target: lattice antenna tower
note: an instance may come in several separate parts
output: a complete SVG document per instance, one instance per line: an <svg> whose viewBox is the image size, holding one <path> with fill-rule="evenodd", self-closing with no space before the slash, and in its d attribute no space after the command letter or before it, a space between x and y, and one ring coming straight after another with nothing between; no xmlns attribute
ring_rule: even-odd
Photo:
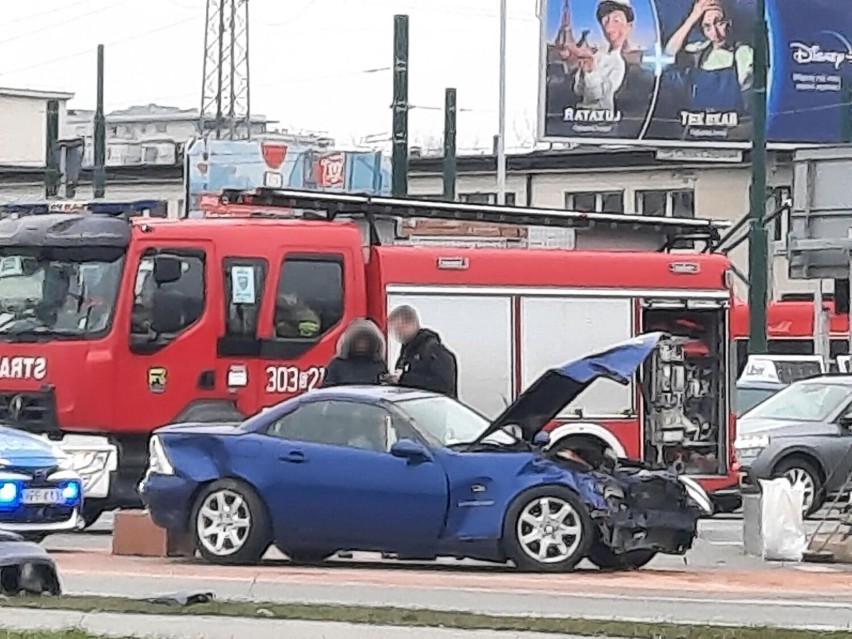
<svg viewBox="0 0 852 639"><path fill-rule="evenodd" d="M211 135L217 139L234 139L249 138L251 134L249 54L249 17L248 0L207 0L202 93L199 126L201 136Z"/></svg>

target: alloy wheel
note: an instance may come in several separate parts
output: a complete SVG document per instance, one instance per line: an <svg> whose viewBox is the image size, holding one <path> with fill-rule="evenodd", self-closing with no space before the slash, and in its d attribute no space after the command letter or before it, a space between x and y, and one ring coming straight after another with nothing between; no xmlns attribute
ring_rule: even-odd
<svg viewBox="0 0 852 639"><path fill-rule="evenodd" d="M541 563L557 563L567 560L576 552L581 543L583 535L583 526L580 518L574 507L564 499L551 496L538 498L531 501L523 508L517 522L517 539L522 551L532 559Z"/></svg>
<svg viewBox="0 0 852 639"><path fill-rule="evenodd" d="M233 490L223 489L212 493L205 498L198 512L196 524L198 540L209 553L219 556L228 556L237 552L246 544L252 525L250 509L243 496Z"/></svg>
<svg viewBox="0 0 852 639"><path fill-rule="evenodd" d="M803 503L803 512L809 512L814 502L816 490L816 482L809 472L802 468L794 467L789 469L784 473L784 477L789 481L794 488L801 487L803 491L804 498Z"/></svg>

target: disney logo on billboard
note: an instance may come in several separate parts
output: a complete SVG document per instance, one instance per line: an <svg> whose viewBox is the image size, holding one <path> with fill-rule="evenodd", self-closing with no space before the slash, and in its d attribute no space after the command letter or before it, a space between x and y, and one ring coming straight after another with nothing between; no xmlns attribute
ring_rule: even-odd
<svg viewBox="0 0 852 639"><path fill-rule="evenodd" d="M790 45L793 60L798 64L830 64L839 70L844 62L852 62L852 50L847 50L846 52L833 50L823 50L821 46L816 44L806 44L799 42L791 42Z"/></svg>

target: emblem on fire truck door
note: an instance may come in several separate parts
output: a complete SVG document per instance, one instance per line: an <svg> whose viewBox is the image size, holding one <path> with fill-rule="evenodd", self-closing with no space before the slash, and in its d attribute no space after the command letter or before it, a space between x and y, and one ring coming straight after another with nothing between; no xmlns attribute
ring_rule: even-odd
<svg viewBox="0 0 852 639"><path fill-rule="evenodd" d="M149 390L153 393L161 393L165 390L167 382L167 369L164 367L150 367L147 374Z"/></svg>

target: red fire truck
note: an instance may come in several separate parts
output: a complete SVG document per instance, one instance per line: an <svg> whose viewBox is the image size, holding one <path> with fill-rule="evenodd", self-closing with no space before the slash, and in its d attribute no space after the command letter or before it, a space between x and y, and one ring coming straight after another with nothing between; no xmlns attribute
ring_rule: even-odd
<svg viewBox="0 0 852 639"><path fill-rule="evenodd" d="M783 296L778 300L770 302L767 307L767 333L769 353L775 355L814 355L814 301L812 296L793 294ZM749 315L747 303L736 301L733 308L732 321L733 350L735 358L737 375L743 370L748 356ZM849 314L835 312L833 299L829 298L823 302L829 311L830 360L849 353Z"/></svg>
<svg viewBox="0 0 852 639"><path fill-rule="evenodd" d="M488 416L497 413L544 370L593 349L649 331L663 330L682 337L683 348L647 364L637 384L600 383L561 416L550 438L562 445L595 446L693 475L711 492L737 484L732 449L735 426L730 408L729 353L732 295L728 261L723 255L661 251L459 248L383 244L380 220L431 217L563 227L607 226L634 234L643 227L681 234L706 222L311 193L261 190L253 193L224 193L220 219L152 220L80 213L0 219L0 301L0 416L53 439L70 452L86 486L89 521L105 509L138 505L136 487L146 467L149 433L168 422L231 422L320 384L344 327L355 318L369 316L383 326L388 312L400 304L412 304L458 356L460 398ZM391 343L389 357L395 358L399 345Z"/></svg>

